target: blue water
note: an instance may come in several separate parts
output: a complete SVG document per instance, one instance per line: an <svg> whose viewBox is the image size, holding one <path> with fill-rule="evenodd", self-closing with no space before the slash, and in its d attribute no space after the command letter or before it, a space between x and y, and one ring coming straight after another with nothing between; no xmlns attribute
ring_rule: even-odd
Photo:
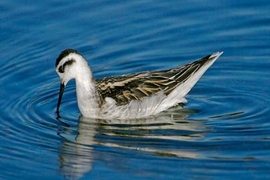
<svg viewBox="0 0 270 180"><path fill-rule="evenodd" d="M270 89L270 2L265 0L216 1L212 0L170 1L155 0L129 1L91 1L87 2L73 1L9 1L0 1L0 40L1 44L0 67L0 179L157 179L269 179L270 165ZM155 119L111 121L91 120L81 117L77 106L74 82L69 83L66 89L61 110L61 118L57 119L55 112L59 87L59 80L54 69L55 59L62 50L69 47L76 49L87 58L96 78L142 71L172 68L192 61L217 51L224 51L223 55L207 72L187 96L188 103L184 109L176 107L158 115Z"/></svg>

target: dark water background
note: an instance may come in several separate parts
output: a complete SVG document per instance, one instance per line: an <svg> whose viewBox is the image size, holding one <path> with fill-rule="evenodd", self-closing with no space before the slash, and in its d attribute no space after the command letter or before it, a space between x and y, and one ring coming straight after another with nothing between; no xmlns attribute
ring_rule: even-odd
<svg viewBox="0 0 270 180"><path fill-rule="evenodd" d="M270 165L270 91L270 2L266 0L250 0L228 1L218 0L164 1L160 0L120 1L24 1L0 1L0 40L1 44L0 63L0 179L165 179L269 179ZM56 119L55 110L58 93L59 81L54 69L55 59L62 50L69 47L77 49L88 59L97 78L134 72L171 68L181 65L217 51L224 51L223 55L207 72L187 96L188 103L182 111L178 106L161 114L154 119L117 121L113 120L105 122L81 118L77 107L74 82L69 83L63 101L61 121Z"/></svg>

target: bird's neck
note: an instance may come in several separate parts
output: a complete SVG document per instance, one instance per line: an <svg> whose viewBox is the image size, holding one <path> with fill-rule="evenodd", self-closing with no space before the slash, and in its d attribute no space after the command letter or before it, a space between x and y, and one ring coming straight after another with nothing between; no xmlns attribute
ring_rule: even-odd
<svg viewBox="0 0 270 180"><path fill-rule="evenodd" d="M92 73L89 66L88 68L88 66L81 69L80 70L75 79L76 83L76 89L78 105L82 115L91 114L94 116L95 114L98 116L100 100L98 94L95 81Z"/></svg>

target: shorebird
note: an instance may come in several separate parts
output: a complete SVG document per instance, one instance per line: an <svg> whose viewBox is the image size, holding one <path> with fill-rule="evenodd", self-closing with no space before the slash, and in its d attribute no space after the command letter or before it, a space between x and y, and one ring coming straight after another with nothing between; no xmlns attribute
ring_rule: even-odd
<svg viewBox="0 0 270 180"><path fill-rule="evenodd" d="M67 49L62 51L56 60L55 69L60 78L60 89L56 112L59 116L61 102L65 87L70 79L75 79L77 100L79 109L82 115L87 118L110 119L131 119L142 118L157 114L179 104L184 104L187 102L184 97L191 89L205 72L217 59L223 52L217 52L206 56L198 60L180 67L164 70L150 71L112 77L107 77L100 79L95 79L88 63L84 57L77 51L72 49Z"/></svg>

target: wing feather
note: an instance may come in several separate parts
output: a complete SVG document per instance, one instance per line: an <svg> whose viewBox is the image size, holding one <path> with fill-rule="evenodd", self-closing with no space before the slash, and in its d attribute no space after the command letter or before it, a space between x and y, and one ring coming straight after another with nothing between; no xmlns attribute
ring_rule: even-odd
<svg viewBox="0 0 270 180"><path fill-rule="evenodd" d="M112 98L116 101L117 105L123 105L127 104L132 100L140 100L148 96L156 94L162 92L166 95L170 94L176 87L183 83L198 71L204 64L210 60L212 60L211 55L208 55L201 59L192 63L177 68L166 70L155 71L149 72L145 72L133 74L114 77L108 77L101 79L97 79L97 85L99 93L102 99L102 102L105 103L105 98L108 97Z"/></svg>

